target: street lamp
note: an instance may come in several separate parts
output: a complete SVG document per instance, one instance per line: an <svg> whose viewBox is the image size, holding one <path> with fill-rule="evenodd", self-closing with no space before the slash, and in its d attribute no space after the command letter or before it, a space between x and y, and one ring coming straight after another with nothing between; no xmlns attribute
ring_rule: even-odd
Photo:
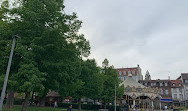
<svg viewBox="0 0 188 111"><path fill-rule="evenodd" d="M114 103L115 107L114 111L116 111L116 84L115 87L115 99Z"/></svg>
<svg viewBox="0 0 188 111"><path fill-rule="evenodd" d="M16 39L17 38L22 38L17 35L14 35L13 40L13 42L10 54L8 65L7 67L6 74L4 82L3 89L1 94L0 107L0 111L2 111L2 108L5 95L6 88L9 74L10 70L11 64L12 59L14 50Z"/></svg>

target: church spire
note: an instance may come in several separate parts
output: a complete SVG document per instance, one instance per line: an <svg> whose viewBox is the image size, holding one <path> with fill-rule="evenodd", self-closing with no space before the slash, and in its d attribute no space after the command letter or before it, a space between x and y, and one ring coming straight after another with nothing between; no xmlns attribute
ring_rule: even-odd
<svg viewBox="0 0 188 111"><path fill-rule="evenodd" d="M148 70L146 71L145 80L151 80L151 77Z"/></svg>

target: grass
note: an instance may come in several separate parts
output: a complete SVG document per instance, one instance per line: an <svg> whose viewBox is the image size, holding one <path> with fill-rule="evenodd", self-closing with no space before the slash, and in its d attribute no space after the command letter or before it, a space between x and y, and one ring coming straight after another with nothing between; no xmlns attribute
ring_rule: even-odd
<svg viewBox="0 0 188 111"><path fill-rule="evenodd" d="M59 108L55 108L43 107L29 107L28 106L27 111L63 111L63 110ZM22 106L14 106L14 108L10 110L5 110L4 107L2 111L21 111Z"/></svg>
<svg viewBox="0 0 188 111"><path fill-rule="evenodd" d="M44 107L29 107L28 105L27 111L67 111L67 109L60 108L56 108ZM10 110L5 110L4 107L2 111L21 111L22 106L14 106L14 108ZM81 110L84 111L99 111L97 110ZM78 109L74 110L74 111L78 111L76 110Z"/></svg>

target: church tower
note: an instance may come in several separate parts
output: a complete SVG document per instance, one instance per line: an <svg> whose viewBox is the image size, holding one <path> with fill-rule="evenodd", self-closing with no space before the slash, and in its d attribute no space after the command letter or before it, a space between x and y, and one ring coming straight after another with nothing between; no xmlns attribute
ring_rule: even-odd
<svg viewBox="0 0 188 111"><path fill-rule="evenodd" d="M148 70L146 71L145 80L151 80L151 77Z"/></svg>

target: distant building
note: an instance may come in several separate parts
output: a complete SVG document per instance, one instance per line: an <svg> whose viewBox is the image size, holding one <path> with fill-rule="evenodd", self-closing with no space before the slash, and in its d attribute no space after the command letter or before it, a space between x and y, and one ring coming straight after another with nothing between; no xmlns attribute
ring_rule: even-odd
<svg viewBox="0 0 188 111"><path fill-rule="evenodd" d="M161 110L161 102L160 89L156 88L147 87L139 83L134 79L132 78L132 74L129 74L126 79L119 85L124 85L124 93L123 97L119 98L118 97L117 103L121 106L123 107L125 104L129 105L131 111L132 110L136 110L135 108L144 110L153 111L154 109L157 110Z"/></svg>
<svg viewBox="0 0 188 111"><path fill-rule="evenodd" d="M132 74L132 78L138 82L139 80L143 80L142 72L141 71L141 67L140 69L139 64L137 67L125 68L120 68L116 69L118 70L119 79L123 81L127 79L125 78L128 78L128 75L131 74Z"/></svg>
<svg viewBox="0 0 188 111"><path fill-rule="evenodd" d="M188 96L188 73L184 74L186 73L181 74L181 76L176 80L170 80L170 76L169 79L163 80L158 79L156 80L151 80L151 77L148 70L145 75L145 80L141 80L138 82L144 85L144 86L153 88L157 88L161 89L161 94L162 98L161 101L163 106L166 105L172 105L172 104L176 106L185 106L186 101L184 100L188 99L187 97L186 99L186 93ZM187 88L187 92L185 91Z"/></svg>
<svg viewBox="0 0 188 111"><path fill-rule="evenodd" d="M148 70L147 71L145 76L145 80L151 80L151 77Z"/></svg>
<svg viewBox="0 0 188 111"><path fill-rule="evenodd" d="M149 71L147 71L145 76L145 80L141 80L138 82L144 85L144 86L153 88L157 88L161 89L161 94L162 98L161 100L163 107L166 103L168 105L172 105L173 100L172 102L171 86L171 81L167 79L168 80L161 80L159 79L155 80L151 80L151 75L150 77Z"/></svg>
<svg viewBox="0 0 188 111"><path fill-rule="evenodd" d="M173 102L175 106L185 106L185 100L184 89L183 84L181 80L171 80L171 89Z"/></svg>
<svg viewBox="0 0 188 111"><path fill-rule="evenodd" d="M177 80L181 80L183 84L184 92L185 97L183 98L185 98L187 102L185 103L188 103L188 73L181 73L181 76L177 78Z"/></svg>

